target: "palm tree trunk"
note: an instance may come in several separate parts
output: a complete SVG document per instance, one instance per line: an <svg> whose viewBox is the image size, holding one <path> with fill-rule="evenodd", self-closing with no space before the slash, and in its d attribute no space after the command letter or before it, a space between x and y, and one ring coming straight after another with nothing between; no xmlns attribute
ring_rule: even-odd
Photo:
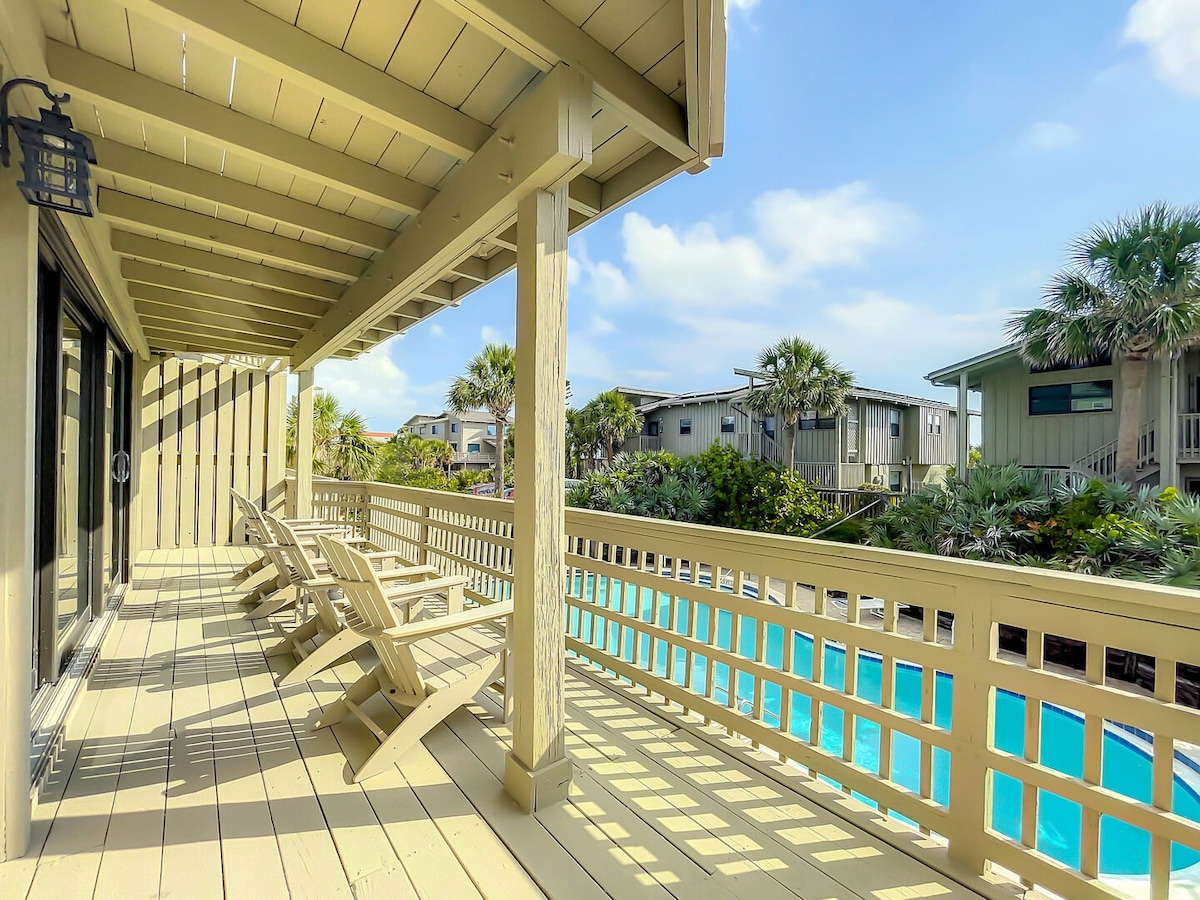
<svg viewBox="0 0 1200 900"><path fill-rule="evenodd" d="M614 443L611 435L607 440L607 459L608 467L611 471L613 461L614 451Z"/></svg>
<svg viewBox="0 0 1200 900"><path fill-rule="evenodd" d="M1143 393L1149 366L1148 354L1143 351L1126 355L1121 365L1121 391L1118 412L1118 430L1115 473L1118 480L1131 484L1136 482L1140 433L1143 414Z"/></svg>
<svg viewBox="0 0 1200 900"><path fill-rule="evenodd" d="M497 460L494 469L494 481L496 488L495 496L503 500L505 487L504 482L504 445L505 441L504 426L502 420L497 417L495 421L496 431L496 444Z"/></svg>
<svg viewBox="0 0 1200 900"><path fill-rule="evenodd" d="M785 430L783 450L785 467L789 469L795 469L795 456L796 430L798 427L798 423L790 425L784 425Z"/></svg>

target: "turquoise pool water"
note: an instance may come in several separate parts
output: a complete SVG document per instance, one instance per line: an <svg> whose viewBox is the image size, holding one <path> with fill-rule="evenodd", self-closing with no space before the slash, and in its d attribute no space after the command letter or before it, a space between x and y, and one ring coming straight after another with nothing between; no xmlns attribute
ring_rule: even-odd
<svg viewBox="0 0 1200 900"><path fill-rule="evenodd" d="M674 623L669 622L669 596L601 577L597 588L589 575L585 598L679 632L687 628L689 602L680 598ZM1074 868L1080 863L1081 806L1044 790L1039 797L1037 849ZM1128 797L1147 802L1151 800L1151 761L1135 742L1106 729L1103 750L1103 786ZM1071 712L1043 703L1041 722L1041 762L1066 775L1082 777L1084 730L1082 720ZM1100 868L1103 874L1140 875L1149 872L1150 833L1104 815L1101 820ZM1025 697L1004 691L997 691L995 746L1011 754L1024 754ZM993 787L993 829L1019 841L1023 785L1014 779L996 772ZM598 649L615 653L624 629L624 660L645 666L649 658L650 637L633 640L631 628L607 620L597 611ZM912 790L919 791L920 743L913 737L892 733L893 780ZM921 702L921 668L899 663L895 676L896 709L919 719ZM858 718L852 759L868 771L879 771L880 731L878 724ZM856 695L879 704L882 696L882 661L875 655L859 654ZM843 712L827 705L822 710L820 746L839 756L843 751ZM951 726L953 677L939 672L935 682L935 723L945 729ZM824 682L833 688L845 688L846 653L840 646L824 647ZM1177 776L1174 791L1174 813L1200 822L1200 795ZM936 748L933 752L933 797L944 806L948 800L950 755ZM794 672L805 677L812 677L813 639L796 633L793 648ZM808 739L811 710L808 698L793 693L791 733ZM766 663L777 668L782 666L784 633L780 626L766 625ZM568 609L567 633L592 642L593 613ZM778 726L782 688L769 684L764 689L765 721ZM743 617L737 653L754 658L755 623ZM715 644L730 651L732 615L717 611ZM1182 869L1200 862L1200 852L1175 844L1172 854L1172 869ZM730 672L725 664L716 663L712 673L718 701L727 702ZM753 678L741 672L734 687L737 699L753 697ZM707 605L696 604L697 633L704 634L713 611ZM655 674L667 677L667 650L660 640L656 655ZM702 684L709 661L697 655L693 660L694 684ZM676 683L685 684L684 650L676 649ZM576 575L574 594L579 597L580 582Z"/></svg>

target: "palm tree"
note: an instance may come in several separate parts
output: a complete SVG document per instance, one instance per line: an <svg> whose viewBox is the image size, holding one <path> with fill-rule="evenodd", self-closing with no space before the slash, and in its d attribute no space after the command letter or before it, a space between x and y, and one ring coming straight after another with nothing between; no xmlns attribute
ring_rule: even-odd
<svg viewBox="0 0 1200 900"><path fill-rule="evenodd" d="M1007 328L1028 362L1042 365L1085 364L1108 355L1118 362L1121 382L1115 473L1119 481L1135 480L1142 397L1150 362L1157 358L1168 359L1196 340L1200 329L1200 207L1176 208L1157 202L1134 215L1099 225L1073 243L1069 253L1070 264L1046 287L1044 308L1022 311L1011 318Z"/></svg>
<svg viewBox="0 0 1200 900"><path fill-rule="evenodd" d="M600 442L591 419L582 409L569 408L566 412L566 437L567 471L573 473L574 477L581 477L583 458L593 459Z"/></svg>
<svg viewBox="0 0 1200 900"><path fill-rule="evenodd" d="M324 392L317 392L313 402L313 473L345 480L364 480L373 474L378 453L378 445L366 435L366 420L356 411L343 412L336 397ZM294 465L297 451L299 410L298 398L292 398L288 410L286 434L288 465Z"/></svg>
<svg viewBox="0 0 1200 900"><path fill-rule="evenodd" d="M599 394L586 405L582 412L600 443L606 445L608 466L612 466L615 445L621 443L629 436L639 431L642 426L642 419L631 402L623 395L614 389Z"/></svg>
<svg viewBox="0 0 1200 900"><path fill-rule="evenodd" d="M447 395L448 408L457 413L479 409L488 410L495 422L497 459L494 478L497 497L504 497L504 450L505 428L510 423L515 396L515 353L512 345L489 343L468 362L465 373L454 378Z"/></svg>
<svg viewBox="0 0 1200 900"><path fill-rule="evenodd" d="M765 383L750 390L745 399L746 408L763 417L775 415L780 418L784 433L783 454L789 468L794 467L795 430L802 413L809 411L836 417L845 411L849 393L854 383L853 373L836 364L826 350L798 336L782 338L759 352L756 365Z"/></svg>

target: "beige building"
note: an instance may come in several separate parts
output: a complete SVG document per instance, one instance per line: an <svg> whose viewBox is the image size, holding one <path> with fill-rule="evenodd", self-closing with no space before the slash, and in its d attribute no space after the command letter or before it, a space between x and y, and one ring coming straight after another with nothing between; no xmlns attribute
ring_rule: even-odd
<svg viewBox="0 0 1200 900"><path fill-rule="evenodd" d="M496 427L494 418L486 412L470 411L459 413L444 411L439 415L416 414L405 422L401 430L429 439L442 440L450 444L454 454L452 467L471 470L491 468L496 462Z"/></svg>
<svg viewBox="0 0 1200 900"><path fill-rule="evenodd" d="M1115 471L1118 418L1116 407L1121 389L1121 369L1106 357L1084 366L1032 367L1021 358L1017 345L1008 345L938 370L926 376L933 385L958 388L962 404L972 391L981 395L981 448L983 463L1000 464L1015 461L1024 466L1057 470L1066 478L1111 477ZM1151 362L1139 424L1139 481L1144 484L1173 485L1200 492L1200 353L1191 350L1166 363Z"/></svg>
<svg viewBox="0 0 1200 900"><path fill-rule="evenodd" d="M946 403L866 388L854 388L844 415L826 418L813 411L803 413L796 429L795 468L808 479L827 487L854 488L864 483L875 483L900 492L920 483L940 480L957 459L955 441L957 413ZM715 442L736 446L744 455L784 464L782 425L778 416L759 417L744 407L747 385L709 391L655 396L637 407L643 418L642 433L627 440L623 449L662 449L683 456L701 453ZM633 400L634 391L619 389Z"/></svg>

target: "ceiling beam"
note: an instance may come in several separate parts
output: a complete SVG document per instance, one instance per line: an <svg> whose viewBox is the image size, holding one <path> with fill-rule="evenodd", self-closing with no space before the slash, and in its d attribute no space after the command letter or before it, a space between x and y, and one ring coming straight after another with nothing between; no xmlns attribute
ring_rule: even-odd
<svg viewBox="0 0 1200 900"><path fill-rule="evenodd" d="M456 109L362 61L245 0L121 0L127 8L315 94L463 161L469 158L491 136L491 128Z"/></svg>
<svg viewBox="0 0 1200 900"><path fill-rule="evenodd" d="M267 310L273 310L317 320L331 308L330 304L320 300L272 290L261 287L134 260L127 259L122 262L122 274L129 283L131 293L135 290L134 283L159 287L207 298L220 298Z"/></svg>
<svg viewBox="0 0 1200 900"><path fill-rule="evenodd" d="M533 190L551 189L585 170L591 160L592 83L581 70L558 66L526 97L476 155L466 162L447 186L322 319L306 337L298 342L292 355L294 366L303 367L321 361L364 327L399 307L441 276L456 260L460 260L514 215L518 199Z"/></svg>
<svg viewBox="0 0 1200 900"><path fill-rule="evenodd" d="M111 237L112 249L122 256L169 264L198 272L237 279L269 289L288 292L326 300L337 300L345 290L344 284L215 253L127 232L113 230Z"/></svg>
<svg viewBox="0 0 1200 900"><path fill-rule="evenodd" d="M468 256L451 266L450 271L461 278L478 283L484 283L487 279L487 260L474 256Z"/></svg>
<svg viewBox="0 0 1200 900"><path fill-rule="evenodd" d="M312 319L297 313L250 305L240 301L187 292L138 282L129 282L129 293L136 301L147 301L163 306L170 306L183 310L203 310L210 313L237 319L248 320L303 331L312 325Z"/></svg>
<svg viewBox="0 0 1200 900"><path fill-rule="evenodd" d="M454 290L453 285L445 281L437 280L417 290L414 296L425 300L437 305L446 305L452 303L454 299ZM410 300L406 306L415 301Z"/></svg>
<svg viewBox="0 0 1200 900"><path fill-rule="evenodd" d="M364 259L181 208L106 189L100 189L96 208L104 218L126 225L148 228L157 233L225 248L234 252L250 253L278 263L291 264L311 271L319 276L355 278L367 269L369 262Z"/></svg>
<svg viewBox="0 0 1200 900"><path fill-rule="evenodd" d="M226 316L204 307L183 307L135 299L135 307L145 327L153 327L156 322L163 327L171 327L176 323L244 335L257 339L261 338L280 341L290 345L302 334L302 330L270 323L257 318L249 319Z"/></svg>
<svg viewBox="0 0 1200 900"><path fill-rule="evenodd" d="M311 232L374 250L386 249L396 234L390 229L348 216L196 167L141 150L98 135L89 135L98 160L97 169L235 209L265 217Z"/></svg>
<svg viewBox="0 0 1200 900"><path fill-rule="evenodd" d="M47 40L47 63L52 81L58 88L69 90L75 99L122 108L212 146L232 149L264 164L363 198L393 210L412 215L423 209L437 192L428 187L206 99L59 42Z"/></svg>
<svg viewBox="0 0 1200 900"><path fill-rule="evenodd" d="M595 92L607 106L618 112L636 131L682 160L694 161L698 154L690 143L684 110L669 97L627 64L543 0L436 0L472 26L543 71L547 71L560 62L582 70L593 80Z"/></svg>
<svg viewBox="0 0 1200 900"><path fill-rule="evenodd" d="M143 327L152 346L157 338L175 342L184 342L192 351L211 351L287 356L289 342L255 337L243 338L235 334L209 330L202 326L195 326L178 323L159 322L155 320L143 320Z"/></svg>

